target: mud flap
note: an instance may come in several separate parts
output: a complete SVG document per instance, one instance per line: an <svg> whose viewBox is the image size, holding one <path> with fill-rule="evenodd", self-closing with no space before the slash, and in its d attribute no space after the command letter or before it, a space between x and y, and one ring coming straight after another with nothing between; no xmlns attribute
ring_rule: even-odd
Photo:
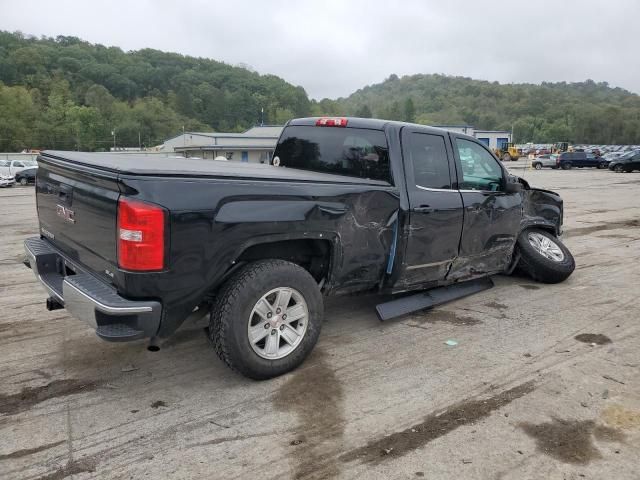
<svg viewBox="0 0 640 480"><path fill-rule="evenodd" d="M439 287L377 305L376 310L378 316L381 321L385 321L417 311L433 307L483 291L493 287L493 281L488 277L477 279L442 287Z"/></svg>

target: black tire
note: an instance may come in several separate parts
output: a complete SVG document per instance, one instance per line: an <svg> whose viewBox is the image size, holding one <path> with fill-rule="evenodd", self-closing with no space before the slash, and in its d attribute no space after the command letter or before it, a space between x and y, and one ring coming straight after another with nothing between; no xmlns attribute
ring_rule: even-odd
<svg viewBox="0 0 640 480"><path fill-rule="evenodd" d="M614 171L618 173L622 173L626 171L625 170L624 167L620 164L616 164L614 167Z"/></svg>
<svg viewBox="0 0 640 480"><path fill-rule="evenodd" d="M219 358L231 368L252 379L261 380L272 378L293 370L301 364L313 349L318 339L323 319L323 299L317 283L309 273L297 264L282 260L262 260L246 265L230 278L219 291L212 307L209 328L209 337ZM247 329L252 310L263 295L278 287L292 287L301 294L308 307L307 329L302 340L295 349L283 358L271 360L259 356L250 345Z"/></svg>
<svg viewBox="0 0 640 480"><path fill-rule="evenodd" d="M542 168L542 164L540 163L534 163L534 168L537 170L541 170Z"/></svg>
<svg viewBox="0 0 640 480"><path fill-rule="evenodd" d="M575 261L571 253L563 243L552 234L544 230L538 229L526 229L520 233L517 242L518 250L520 254L520 259L518 264L518 268L535 280L544 283L558 283L563 281L571 275L575 268ZM555 261L547 258L537 251L531 244L528 237L528 233L538 233L550 239L561 249L564 256L563 261Z"/></svg>
<svg viewBox="0 0 640 480"><path fill-rule="evenodd" d="M606 167L607 166L603 163L599 163L597 166L598 169L605 169Z"/></svg>
<svg viewBox="0 0 640 480"><path fill-rule="evenodd" d="M26 178L21 178L19 182L21 184L19 185L25 186L29 183L28 182Z"/></svg>
<svg viewBox="0 0 640 480"><path fill-rule="evenodd" d="M505 153L502 158L502 159L504 162L509 161L511 161L512 158L510 154L509 153Z"/></svg>
<svg viewBox="0 0 640 480"><path fill-rule="evenodd" d="M572 168L572 164L570 163L565 163L561 165L561 168L564 170L570 170Z"/></svg>

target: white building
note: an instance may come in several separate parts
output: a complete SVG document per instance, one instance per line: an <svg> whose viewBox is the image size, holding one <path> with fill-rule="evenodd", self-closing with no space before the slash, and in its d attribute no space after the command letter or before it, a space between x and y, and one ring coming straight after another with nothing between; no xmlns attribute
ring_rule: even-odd
<svg viewBox="0 0 640 480"><path fill-rule="evenodd" d="M212 159L221 156L229 160L246 162L263 163L268 163L272 156L275 146L283 127L279 126L256 126L242 133L194 132L187 132L167 140L158 150L163 151L172 151L188 157L196 157L204 159Z"/></svg>
<svg viewBox="0 0 640 480"><path fill-rule="evenodd" d="M495 149L502 146L503 144L512 142L511 132L502 130L478 130L474 127L469 125L435 125L435 127L444 129L473 136L486 145L491 149Z"/></svg>

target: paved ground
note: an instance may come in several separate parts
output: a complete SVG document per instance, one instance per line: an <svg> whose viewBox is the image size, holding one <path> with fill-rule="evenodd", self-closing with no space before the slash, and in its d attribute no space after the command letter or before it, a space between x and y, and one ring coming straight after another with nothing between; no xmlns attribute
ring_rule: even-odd
<svg viewBox="0 0 640 480"><path fill-rule="evenodd" d="M143 343L110 344L99 341L88 328L62 311L47 312L44 308L45 293L21 262L22 239L37 233L32 187L0 190L0 313L0 479L118 478L361 478L620 479L638 478L640 451L640 203L640 175L576 169L569 171L525 171L525 176L533 185L561 191L566 204L566 242L576 256L578 268L567 282L549 287L521 278L496 277L496 288L441 308L382 325L372 312L376 297L342 299L328 303L326 324L315 354L296 372L268 382L251 382L225 369L209 346L200 325L187 325L157 353L147 352ZM522 161L508 165L521 174ZM456 339L458 346L446 346L447 339Z"/></svg>

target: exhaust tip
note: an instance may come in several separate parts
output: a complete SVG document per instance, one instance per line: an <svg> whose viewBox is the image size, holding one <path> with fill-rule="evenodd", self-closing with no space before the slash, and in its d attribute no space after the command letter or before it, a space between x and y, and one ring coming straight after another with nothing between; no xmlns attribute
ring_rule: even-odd
<svg viewBox="0 0 640 480"><path fill-rule="evenodd" d="M156 337L152 337L149 342L149 344L147 348L148 351L153 352L158 352L160 349L159 343L159 339Z"/></svg>

